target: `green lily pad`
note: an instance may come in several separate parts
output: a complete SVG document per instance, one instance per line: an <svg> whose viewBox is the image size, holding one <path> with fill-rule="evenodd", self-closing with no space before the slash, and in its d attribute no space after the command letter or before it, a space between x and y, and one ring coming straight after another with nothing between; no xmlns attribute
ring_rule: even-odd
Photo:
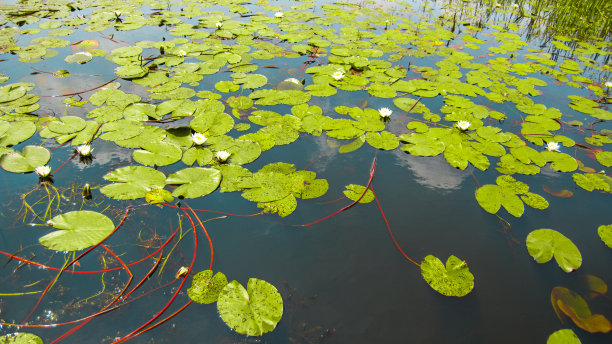
<svg viewBox="0 0 612 344"><path fill-rule="evenodd" d="M203 304L209 304L217 301L222 290L228 283L226 276L222 273L218 272L213 276L213 270L206 270L198 273L193 277L192 286L187 291L188 296L195 302Z"/></svg>
<svg viewBox="0 0 612 344"><path fill-rule="evenodd" d="M36 126L34 123L27 121L22 121L18 122L10 122L8 125L8 129L5 124L5 132L0 135L0 146L10 146L18 144L28 139L33 136L36 132Z"/></svg>
<svg viewBox="0 0 612 344"><path fill-rule="evenodd" d="M45 148L38 146L29 145L24 147L21 153L16 151L8 152L0 157L0 166L5 170L9 172L18 173L32 172L38 167L46 164L50 159L50 152Z"/></svg>
<svg viewBox="0 0 612 344"><path fill-rule="evenodd" d="M140 166L127 166L115 170L105 175L104 179L115 182L115 183L103 186L100 190L103 194L109 197L122 200L135 199L145 197L149 191L164 188L166 177L163 173L152 168Z"/></svg>
<svg viewBox="0 0 612 344"><path fill-rule="evenodd" d="M602 151L596 153L596 158L600 163L606 167L608 167L612 166L612 152Z"/></svg>
<svg viewBox="0 0 612 344"><path fill-rule="evenodd" d="M115 74L119 77L125 79L132 79L144 77L148 72L148 68L143 67L139 65L123 65L125 66L120 66L115 69Z"/></svg>
<svg viewBox="0 0 612 344"><path fill-rule="evenodd" d="M612 248L612 224L610 225L603 225L599 226L597 231L599 236L604 243L609 247Z"/></svg>
<svg viewBox="0 0 612 344"><path fill-rule="evenodd" d="M373 192L369 189L364 194L365 188L364 186L355 184L349 184L343 192L345 196L351 200L356 201L360 198L363 193L363 197L359 201L359 203L369 203L374 200L374 196Z"/></svg>
<svg viewBox="0 0 612 344"><path fill-rule="evenodd" d="M446 268L438 258L432 255L429 255L425 257L420 266L422 275L426 282L435 290L441 294L447 296L454 296L461 297L466 295L474 288L474 277L470 271L466 262L461 260L453 255L449 256L446 263Z"/></svg>
<svg viewBox="0 0 612 344"><path fill-rule="evenodd" d="M8 334L0 337L0 344L44 344L43 340L39 337L30 333L26 333L20 332L15 334Z"/></svg>
<svg viewBox="0 0 612 344"><path fill-rule="evenodd" d="M0 103L12 101L22 97L26 94L27 90L24 86L20 85L9 84L5 86L0 87Z"/></svg>
<svg viewBox="0 0 612 344"><path fill-rule="evenodd" d="M283 301L281 296L277 289L268 282L254 278L250 278L246 289L236 281L232 281L224 287L219 296L217 303L217 308L222 320L231 328L238 333L250 336L259 336L273 330L282 317L283 311Z"/></svg>
<svg viewBox="0 0 612 344"><path fill-rule="evenodd" d="M163 142L152 142L147 144L140 150L133 151L133 159L138 163L149 166L163 166L170 165L180 160L182 156L182 150L176 145Z"/></svg>
<svg viewBox="0 0 612 344"><path fill-rule="evenodd" d="M172 193L173 196L182 196L186 198L195 198L207 195L216 190L220 183L221 179L221 171L211 168L190 167L178 171L169 175L166 180L166 184L179 185Z"/></svg>
<svg viewBox="0 0 612 344"><path fill-rule="evenodd" d="M527 237L526 244L530 255L539 263L543 263L547 262L554 257L560 267L566 272L570 272L580 267L582 259L579 249L572 243L572 241L557 231L550 229L539 229L531 232Z"/></svg>
<svg viewBox="0 0 612 344"><path fill-rule="evenodd" d="M547 340L546 344L581 344L581 342L575 333L570 329L563 329L555 332L550 335Z"/></svg>
<svg viewBox="0 0 612 344"><path fill-rule="evenodd" d="M75 251L84 249L90 247L99 243L107 237L113 232L115 227L111 219L104 215L98 212L83 210L85 211L73 211L53 217L48 224L59 230L50 233L38 239L42 245L50 249L58 251Z"/></svg>
<svg viewBox="0 0 612 344"><path fill-rule="evenodd" d="M84 52L79 52L69 55L65 58L65 62L68 63L74 63L83 64L88 62L92 60L93 56L90 52L82 51Z"/></svg>
<svg viewBox="0 0 612 344"><path fill-rule="evenodd" d="M47 128L52 131L59 134L69 134L74 133L80 131L86 127L86 121L80 117L72 116L63 116L65 117L60 117L58 121L53 121L48 123Z"/></svg>

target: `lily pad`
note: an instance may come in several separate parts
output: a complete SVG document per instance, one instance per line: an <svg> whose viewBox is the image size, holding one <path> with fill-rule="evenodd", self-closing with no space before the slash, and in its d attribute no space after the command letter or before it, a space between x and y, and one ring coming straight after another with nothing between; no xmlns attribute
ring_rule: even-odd
<svg viewBox="0 0 612 344"><path fill-rule="evenodd" d="M217 308L222 320L231 328L238 333L250 336L259 336L273 330L282 317L283 311L283 301L281 296L277 289L271 284L265 281L254 278L250 278L246 289L236 281L232 281L224 287L219 296L217 303Z"/></svg>
<svg viewBox="0 0 612 344"><path fill-rule="evenodd" d="M20 332L15 334L8 334L0 337L0 344L44 344L43 340L39 337L33 334Z"/></svg>
<svg viewBox="0 0 612 344"><path fill-rule="evenodd" d="M50 159L50 152L45 148L38 146L29 145L24 147L21 153L16 151L8 152L0 157L0 165L4 170L15 173L33 172L37 167L45 165Z"/></svg>
<svg viewBox="0 0 612 344"><path fill-rule="evenodd" d="M365 188L364 186L355 184L349 184L343 192L345 196L351 200L356 201L363 195L363 197L359 201L359 203L369 203L374 200L374 196L373 192L369 189L364 194Z"/></svg>
<svg viewBox="0 0 612 344"><path fill-rule="evenodd" d="M548 337L546 344L581 344L581 342L575 333L570 329L563 329L555 332Z"/></svg>
<svg viewBox="0 0 612 344"><path fill-rule="evenodd" d="M608 247L612 248L612 224L610 225L603 225L599 226L597 230L598 234L601 239Z"/></svg>
<svg viewBox="0 0 612 344"><path fill-rule="evenodd" d="M562 234L552 229L539 229L531 232L527 237L526 243L529 254L539 263L545 263L552 259L553 255L559 266L566 272L570 272L581 267L582 259L580 252L573 242Z"/></svg>
<svg viewBox="0 0 612 344"><path fill-rule="evenodd" d="M187 291L188 296L195 302L203 304L209 304L217 301L222 290L228 283L226 276L222 273L218 272L213 276L213 270L206 270L198 273L193 277L192 286Z"/></svg>
<svg viewBox="0 0 612 344"><path fill-rule="evenodd" d="M53 217L48 223L58 230L50 233L38 239L42 245L50 249L58 251L75 251L84 249L90 247L99 243L111 234L115 227L111 219L101 213L86 210L82 211L73 211Z"/></svg>
<svg viewBox="0 0 612 344"><path fill-rule="evenodd" d="M182 196L186 198L195 198L207 195L216 190L220 183L221 179L221 171L211 168L190 167L178 171L169 175L166 180L166 184L179 185L172 193L173 196Z"/></svg>
<svg viewBox="0 0 612 344"><path fill-rule="evenodd" d="M466 295L474 288L474 277L468 268L467 263L452 255L447 259L446 266L436 257L432 255L428 255L424 259L420 266L422 275L426 282L435 290L441 294L447 296L454 296L461 297Z"/></svg>
<svg viewBox="0 0 612 344"><path fill-rule="evenodd" d="M141 150L137 150L133 152L133 157L136 162L149 166L163 166L170 165L180 160L182 156L182 152L180 148L175 145L163 142L153 142L145 144L147 145Z"/></svg>
<svg viewBox="0 0 612 344"><path fill-rule="evenodd" d="M157 189L162 189L165 185L166 176L161 172L151 168L142 166L127 166L115 170L105 175L104 179L115 182L115 183L103 186L100 190L103 194L111 198L123 200L134 199L145 197L149 191Z"/></svg>

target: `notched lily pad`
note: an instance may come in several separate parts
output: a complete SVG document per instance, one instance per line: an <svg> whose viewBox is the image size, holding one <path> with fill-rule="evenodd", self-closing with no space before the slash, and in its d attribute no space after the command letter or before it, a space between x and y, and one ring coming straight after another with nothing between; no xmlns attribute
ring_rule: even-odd
<svg viewBox="0 0 612 344"><path fill-rule="evenodd" d="M193 277L192 286L187 291L188 296L195 302L203 304L209 304L217 301L222 290L228 283L226 276L222 273L218 272L213 276L213 270L206 270L198 273Z"/></svg>
<svg viewBox="0 0 612 344"><path fill-rule="evenodd" d="M250 336L259 336L273 330L282 317L283 311L283 301L281 296L277 289L271 284L265 281L254 278L250 278L246 289L236 281L232 281L224 287L220 294L217 302L217 306L220 317L227 325L238 333Z"/></svg>
<svg viewBox="0 0 612 344"><path fill-rule="evenodd" d="M9 172L18 173L32 172L38 167L46 164L50 159L50 152L45 148L38 146L28 145L23 148L22 152L12 151L5 154L0 157L0 166L5 170Z"/></svg>
<svg viewBox="0 0 612 344"><path fill-rule="evenodd" d="M461 297L466 295L474 288L474 277L468 268L467 263L452 255L447 259L446 266L436 257L432 255L428 255L424 259L420 266L422 275L426 282L435 290L441 294L447 296L454 296Z"/></svg>
<svg viewBox="0 0 612 344"><path fill-rule="evenodd" d="M115 227L111 219L100 213L86 210L84 211L73 211L53 217L48 223L58 230L50 233L38 239L42 245L50 249L58 251L72 251L81 250L90 247L99 243L112 233Z"/></svg>
<svg viewBox="0 0 612 344"><path fill-rule="evenodd" d="M547 262L554 257L560 267L566 272L570 272L581 267L582 259L580 252L573 242L562 234L552 229L539 229L531 232L527 237L526 244L530 255L539 263L543 263Z"/></svg>

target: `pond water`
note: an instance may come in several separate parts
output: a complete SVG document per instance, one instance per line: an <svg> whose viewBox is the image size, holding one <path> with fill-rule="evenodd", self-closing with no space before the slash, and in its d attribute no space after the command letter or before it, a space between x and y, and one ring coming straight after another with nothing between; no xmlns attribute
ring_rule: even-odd
<svg viewBox="0 0 612 344"><path fill-rule="evenodd" d="M612 300L609 293L612 231L610 212L612 115L609 111L612 45L607 36L584 41L560 31L568 22L551 8L545 17L528 17L538 7L521 1L393 2L227 1L29 2L3 2L0 52L4 85L0 90L0 179L1 185L0 250L4 255L0 277L0 334L32 333L46 343L108 343L126 340L136 343L493 343L545 343L556 330L571 329L582 343L611 343ZM283 300L283 317L262 336L246 336L230 329L215 305L192 302L188 290L196 273L211 268L246 286L250 277L275 285ZM443 296L421 276L435 256L444 263L451 254L463 262L437 275L456 296ZM96 212L67 223L65 238L38 240L61 227L58 215ZM102 214L118 228L102 245L94 246L110 233L95 234ZM369 186L376 196L358 189L349 200L344 193L350 184ZM38 178L35 167L49 165L52 176ZM173 198L153 206L150 196L172 194ZM90 142L92 158L74 150ZM187 276L174 276L181 267L192 267ZM85 184L91 185L91 198L82 196ZM216 156L222 150L230 153L228 161ZM207 137L201 145L193 133ZM95 248L73 263L89 246ZM393 112L384 119L385 107Z"/></svg>

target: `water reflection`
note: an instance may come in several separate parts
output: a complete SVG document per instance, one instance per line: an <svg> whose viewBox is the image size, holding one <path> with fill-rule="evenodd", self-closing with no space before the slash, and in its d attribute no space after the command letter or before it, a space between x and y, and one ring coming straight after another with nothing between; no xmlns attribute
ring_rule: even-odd
<svg viewBox="0 0 612 344"><path fill-rule="evenodd" d="M396 149L393 153L396 165L408 168L414 175L414 181L428 188L437 190L444 193L460 189L462 183L470 174L471 167L464 170L460 170L453 167L448 164L442 155L435 157L423 157L411 155Z"/></svg>

